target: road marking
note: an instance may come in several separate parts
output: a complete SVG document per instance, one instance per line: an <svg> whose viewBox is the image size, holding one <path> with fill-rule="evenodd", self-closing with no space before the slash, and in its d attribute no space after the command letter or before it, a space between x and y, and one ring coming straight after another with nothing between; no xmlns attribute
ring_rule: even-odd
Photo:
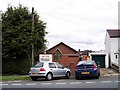
<svg viewBox="0 0 120 90"><path fill-rule="evenodd" d="M72 82L69 84L81 84L81 82Z"/></svg>
<svg viewBox="0 0 120 90"><path fill-rule="evenodd" d="M97 83L95 82L84 82L88 84L91 83Z"/></svg>
<svg viewBox="0 0 120 90"><path fill-rule="evenodd" d="M101 81L101 83L111 83L113 81Z"/></svg>
<svg viewBox="0 0 120 90"><path fill-rule="evenodd" d="M51 83L41 83L41 85L51 85Z"/></svg>
<svg viewBox="0 0 120 90"><path fill-rule="evenodd" d="M1 85L9 85L7 84L0 84Z"/></svg>
<svg viewBox="0 0 120 90"><path fill-rule="evenodd" d="M118 83L119 82L120 82L120 81L116 81L114 81Z"/></svg>
<svg viewBox="0 0 120 90"><path fill-rule="evenodd" d="M20 81L17 80L15 81L8 81L8 83L17 83L18 81L18 83L23 81L18 80Z"/></svg>
<svg viewBox="0 0 120 90"><path fill-rule="evenodd" d="M11 84L14 85L18 86L19 85L19 86L22 85L22 84Z"/></svg>
<svg viewBox="0 0 120 90"><path fill-rule="evenodd" d="M58 84L67 84L65 83L55 83Z"/></svg>
<svg viewBox="0 0 120 90"><path fill-rule="evenodd" d="M35 83L28 83L25 85L38 85Z"/></svg>

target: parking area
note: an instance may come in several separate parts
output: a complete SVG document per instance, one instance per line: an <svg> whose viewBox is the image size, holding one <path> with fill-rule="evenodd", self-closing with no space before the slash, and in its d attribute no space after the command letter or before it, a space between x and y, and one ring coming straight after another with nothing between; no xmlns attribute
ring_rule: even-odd
<svg viewBox="0 0 120 90"><path fill-rule="evenodd" d="M115 70L111 68L102 68L100 69L101 77L106 76L115 76L120 75L120 73Z"/></svg>

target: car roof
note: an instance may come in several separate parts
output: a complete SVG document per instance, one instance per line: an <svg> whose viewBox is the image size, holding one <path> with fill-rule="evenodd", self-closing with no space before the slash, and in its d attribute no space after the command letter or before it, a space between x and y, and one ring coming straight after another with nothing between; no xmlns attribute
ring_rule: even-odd
<svg viewBox="0 0 120 90"><path fill-rule="evenodd" d="M56 62L37 62L40 63L58 63Z"/></svg>

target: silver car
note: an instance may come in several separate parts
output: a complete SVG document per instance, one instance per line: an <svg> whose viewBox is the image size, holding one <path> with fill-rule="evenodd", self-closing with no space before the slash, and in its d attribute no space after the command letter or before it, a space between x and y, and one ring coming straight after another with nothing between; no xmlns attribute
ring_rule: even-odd
<svg viewBox="0 0 120 90"><path fill-rule="evenodd" d="M55 77L66 77L68 79L70 77L71 73L71 71L67 68L64 67L60 64L56 62L41 62L37 63L33 68L32 66L30 69L29 75L33 81L37 80L39 78L45 78L47 80L51 80Z"/></svg>

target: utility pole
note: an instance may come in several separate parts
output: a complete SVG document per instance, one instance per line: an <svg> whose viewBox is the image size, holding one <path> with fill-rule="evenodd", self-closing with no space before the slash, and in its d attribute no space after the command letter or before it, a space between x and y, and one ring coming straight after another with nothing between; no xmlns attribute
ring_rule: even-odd
<svg viewBox="0 0 120 90"><path fill-rule="evenodd" d="M34 7L32 7L32 35L34 32ZM32 42L32 67L34 64L34 44Z"/></svg>

